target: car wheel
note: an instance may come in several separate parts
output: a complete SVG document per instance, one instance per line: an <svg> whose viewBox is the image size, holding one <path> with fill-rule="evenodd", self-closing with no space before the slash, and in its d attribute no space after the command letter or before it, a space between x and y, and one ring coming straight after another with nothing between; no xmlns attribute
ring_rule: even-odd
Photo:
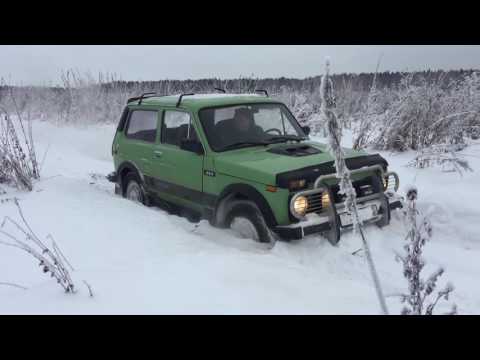
<svg viewBox="0 0 480 360"><path fill-rule="evenodd" d="M391 213L389 204L387 196L383 193L382 202L382 203L379 210L379 213L382 214L382 218L376 222L375 223L377 226L381 228L388 225L390 223L391 217Z"/></svg>
<svg viewBox="0 0 480 360"><path fill-rule="evenodd" d="M324 233L324 235L330 243L332 246L336 246L340 240L341 235L340 224L340 218L334 206L332 204L328 209L328 213L330 221L330 223L331 229Z"/></svg>
<svg viewBox="0 0 480 360"><path fill-rule="evenodd" d="M232 202L228 208L228 214L226 220L226 225L239 236L243 238L249 238L262 243L273 243L275 239L265 221L262 214L256 205L256 204L251 201L245 200L237 200Z"/></svg>
<svg viewBox="0 0 480 360"><path fill-rule="evenodd" d="M340 227L341 221L336 209L334 202L332 202L327 208L327 213L329 221L330 226L329 230L322 233L322 234L329 242L332 246L336 246L339 243L341 235L341 229ZM331 189L328 189L330 199L334 199L334 197Z"/></svg>
<svg viewBox="0 0 480 360"><path fill-rule="evenodd" d="M124 197L129 200L145 205L149 205L148 198L142 185L140 180L137 175L133 173L128 173L124 180Z"/></svg>

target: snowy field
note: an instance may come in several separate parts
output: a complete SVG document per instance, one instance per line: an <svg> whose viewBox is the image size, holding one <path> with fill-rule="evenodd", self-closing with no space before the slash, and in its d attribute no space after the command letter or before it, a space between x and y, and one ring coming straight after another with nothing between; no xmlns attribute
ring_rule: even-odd
<svg viewBox="0 0 480 360"><path fill-rule="evenodd" d="M48 149L42 172L42 178L31 193L17 192L11 189L2 198L17 196L27 219L37 235L43 239L49 234L54 237L75 270L71 274L79 292L66 295L55 281L43 274L31 256L15 248L0 246L0 283L15 283L28 289L0 284L0 313L5 314L339 314L379 314L379 308L367 265L361 251L361 240L352 233L345 233L338 247L332 247L326 239L316 235L291 243L279 242L270 250L252 241L237 238L227 230L214 229L204 220L197 226L180 217L169 215L160 209L143 207L114 195L112 184L95 175L105 175L113 170L110 148L115 126L99 126L87 128L59 127L46 123L35 123L34 130L39 160ZM451 299L456 303L460 314L480 314L480 178L480 143L475 143L464 151L474 171L461 177L456 173L445 173L438 168L418 170L404 166L413 158L413 153L395 155L384 153L392 170L399 172L402 192L406 184L415 184L419 190L418 206L422 212L430 215L434 228L434 237L425 247L426 275L441 264L447 268L438 285L451 281L456 288ZM406 229L400 214L393 214L391 226L383 229L368 227L366 231L391 313L399 314L402 306L394 295L405 290L406 283L402 275L402 265L395 261L395 251L402 251ZM19 220L15 206L8 202L0 205L0 219L6 215ZM90 298L83 279L92 285L94 297ZM441 302L436 312L448 311L451 307ZM351 141L347 133L343 145L349 146Z"/></svg>

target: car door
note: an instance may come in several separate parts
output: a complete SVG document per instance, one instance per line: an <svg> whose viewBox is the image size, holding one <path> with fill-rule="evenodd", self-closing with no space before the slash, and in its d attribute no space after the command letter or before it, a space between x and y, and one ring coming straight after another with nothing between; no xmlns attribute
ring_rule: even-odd
<svg viewBox="0 0 480 360"><path fill-rule="evenodd" d="M118 150L121 158L134 164L137 169L145 176L152 176L152 165L154 145L158 137L158 133L159 115L158 110L134 109L130 111L126 126L122 143Z"/></svg>
<svg viewBox="0 0 480 360"><path fill-rule="evenodd" d="M202 188L203 166L204 156L180 148L180 142L182 138L194 139L198 139L196 130L193 124L191 114L187 112L179 110L173 110L165 109L163 113L161 124L160 137L160 143L156 144L154 150L153 171L155 179L156 190L161 193L167 198L174 199L180 202L186 202L197 207L202 203Z"/></svg>

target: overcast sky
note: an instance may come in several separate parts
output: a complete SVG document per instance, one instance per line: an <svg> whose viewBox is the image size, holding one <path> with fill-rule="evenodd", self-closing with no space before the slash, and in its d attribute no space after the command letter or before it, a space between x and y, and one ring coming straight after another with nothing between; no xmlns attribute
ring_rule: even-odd
<svg viewBox="0 0 480 360"><path fill-rule="evenodd" d="M82 71L115 73L124 80L192 79L213 77L226 78L235 78L241 76L276 77L291 77L302 78L322 74L324 59L330 57L333 73L350 72L356 73L374 71L378 60L382 54L380 71L399 71L433 69L448 69L471 68L480 69L480 46L431 46L427 45L403 46L330 45L300 46L290 45L280 46L244 45L202 46L198 45L158 46L121 46L115 45L73 46L60 45L56 46L20 46L0 45L0 75L11 83L27 85L31 84L42 85L59 83L59 75L62 69L74 68Z"/></svg>

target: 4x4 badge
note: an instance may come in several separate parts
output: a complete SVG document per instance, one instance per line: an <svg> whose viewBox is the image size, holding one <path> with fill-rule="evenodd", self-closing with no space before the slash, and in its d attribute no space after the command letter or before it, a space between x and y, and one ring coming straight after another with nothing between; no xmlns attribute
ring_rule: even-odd
<svg viewBox="0 0 480 360"><path fill-rule="evenodd" d="M214 171L210 170L204 170L204 173L206 176L215 177L215 175L216 175Z"/></svg>

